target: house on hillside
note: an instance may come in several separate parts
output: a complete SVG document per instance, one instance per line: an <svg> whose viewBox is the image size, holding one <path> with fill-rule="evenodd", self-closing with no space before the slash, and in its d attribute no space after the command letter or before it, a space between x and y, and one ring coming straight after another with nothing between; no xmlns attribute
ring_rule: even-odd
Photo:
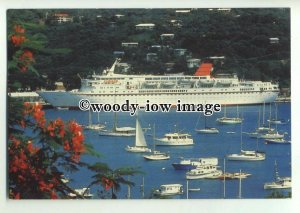
<svg viewBox="0 0 300 213"><path fill-rule="evenodd" d="M125 54L125 52L123 51L114 51L113 54L115 57L116 58L122 58Z"/></svg>
<svg viewBox="0 0 300 213"><path fill-rule="evenodd" d="M182 9L180 10L179 10L174 11L178 14L190 13L192 11L189 9Z"/></svg>
<svg viewBox="0 0 300 213"><path fill-rule="evenodd" d="M53 22L60 24L62 23L73 22L73 16L71 16L67 13L56 13L52 15L51 18Z"/></svg>
<svg viewBox="0 0 300 213"><path fill-rule="evenodd" d="M129 48L137 48L139 44L138 42L122 42L121 45L122 47Z"/></svg>
<svg viewBox="0 0 300 213"><path fill-rule="evenodd" d="M168 40L166 41L170 40L173 40L175 36L174 34L161 34L160 37L162 41Z"/></svg>
<svg viewBox="0 0 300 213"><path fill-rule="evenodd" d="M147 53L146 57L146 61L148 62L152 62L157 61L158 57L157 53Z"/></svg>
<svg viewBox="0 0 300 213"><path fill-rule="evenodd" d="M190 70L191 69L199 67L200 63L201 63L201 59L191 58L189 59L187 59L187 66Z"/></svg>
<svg viewBox="0 0 300 213"><path fill-rule="evenodd" d="M143 23L135 25L137 31L138 30L153 30L155 26L155 24L151 23Z"/></svg>
<svg viewBox="0 0 300 213"><path fill-rule="evenodd" d="M124 73L128 73L131 69L131 65L127 63L118 63L116 66L116 70L119 72Z"/></svg>
<svg viewBox="0 0 300 213"><path fill-rule="evenodd" d="M269 38L270 44L278 44L279 42L279 38Z"/></svg>
<svg viewBox="0 0 300 213"><path fill-rule="evenodd" d="M187 49L174 49L174 55L178 57L183 56L187 53Z"/></svg>

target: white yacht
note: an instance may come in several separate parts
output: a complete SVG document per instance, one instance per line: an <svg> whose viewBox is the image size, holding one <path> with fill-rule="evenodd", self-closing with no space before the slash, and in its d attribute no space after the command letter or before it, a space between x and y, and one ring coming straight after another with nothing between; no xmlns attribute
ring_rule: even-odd
<svg viewBox="0 0 300 213"><path fill-rule="evenodd" d="M79 194L81 196L88 199L93 197L93 194L90 193L90 189L88 188L84 188L80 189L74 189L75 192L78 194L74 194L76 193L70 193L67 195L71 198L78 198L78 195L76 195Z"/></svg>
<svg viewBox="0 0 300 213"><path fill-rule="evenodd" d="M219 132L219 130L217 128L213 127L208 127L207 124L207 116L204 116L204 127L203 129L199 129L195 128L195 130L197 133L204 134L218 134ZM200 115L199 117L196 125L196 127L199 121Z"/></svg>
<svg viewBox="0 0 300 213"><path fill-rule="evenodd" d="M186 173L186 179L192 180L195 179L212 178L218 178L223 172L220 170L218 170L216 165L201 165L203 166L199 166L195 169L193 169Z"/></svg>
<svg viewBox="0 0 300 213"><path fill-rule="evenodd" d="M117 115L118 114L114 113L114 121L113 126L111 130L104 129L100 129L98 133L101 136L107 136L126 137L131 137L135 136L136 129L132 127L117 127Z"/></svg>
<svg viewBox="0 0 300 213"><path fill-rule="evenodd" d="M142 156L147 160L166 160L170 159L170 157L169 153L165 153L155 150L154 151L147 155Z"/></svg>
<svg viewBox="0 0 300 213"><path fill-rule="evenodd" d="M204 165L218 165L218 158L214 157L208 157L206 158L200 158L182 159L178 162L180 163L173 163L172 166L177 170L188 170L195 169L199 166Z"/></svg>
<svg viewBox="0 0 300 213"><path fill-rule="evenodd" d="M159 152L161 151L156 150L155 132L155 124L153 127L153 151L149 154L142 156L145 158L143 159L149 160L153 160L151 161L158 160L166 160L170 159L170 157L169 153Z"/></svg>
<svg viewBox="0 0 300 213"><path fill-rule="evenodd" d="M179 184L165 184L158 187L160 188L156 190L152 193L156 196L169 196L183 194L183 185Z"/></svg>
<svg viewBox="0 0 300 213"><path fill-rule="evenodd" d="M243 119L239 117L238 116L238 105L237 108L237 117L227 117L226 114L226 105L224 108L224 116L220 118L219 117L216 121L220 123L221 124L239 124L243 122Z"/></svg>
<svg viewBox="0 0 300 213"><path fill-rule="evenodd" d="M84 125L84 129L89 130L100 130L105 128L107 126L104 124L99 123L99 112L98 115L98 124L94 124L92 123L92 119L91 110L89 110L89 124L85 126Z"/></svg>
<svg viewBox="0 0 300 213"><path fill-rule="evenodd" d="M284 138L284 134L281 134L276 131L269 131L269 132L261 134L258 135L258 138L267 139L280 139Z"/></svg>
<svg viewBox="0 0 300 213"><path fill-rule="evenodd" d="M240 81L236 74L218 74L212 77L213 64L209 63L202 63L195 74L190 76L184 75L169 76L163 75L136 75L118 74L114 73L116 65L121 61L117 59L110 69L105 69L101 75L93 75L87 79L81 79L81 88L71 91L39 91L37 92L42 98L55 107L65 107L78 108L78 104L81 99L87 99L92 103L123 104L127 100L132 100L140 106L146 106L147 100L160 104L169 103L175 106L180 99L182 103L191 104L218 103L223 105L234 104L242 105L243 104L259 104L272 102L277 98L279 91L278 84L269 82L255 81Z"/></svg>
<svg viewBox="0 0 300 213"><path fill-rule="evenodd" d="M125 149L126 151L131 152L141 153L146 152L151 152L151 149L148 148L147 145L143 131L139 121L138 116L136 118L136 126L135 131L136 129L135 140L135 146L127 146Z"/></svg>
<svg viewBox="0 0 300 213"><path fill-rule="evenodd" d="M243 139L242 134L243 136L242 128L242 124L241 127L241 136L240 140L241 146L240 144L241 148L240 153L230 154L225 157L229 160L236 161L256 161L265 160L265 153L263 152L258 151L254 150L243 150L242 147ZM258 138L257 140L257 147L258 145Z"/></svg>
<svg viewBox="0 0 300 213"><path fill-rule="evenodd" d="M156 141L156 145L165 146L179 146L192 145L194 144L193 139L192 139L190 134L176 132L174 133L169 133L165 134L163 138L159 138L155 139Z"/></svg>
<svg viewBox="0 0 300 213"><path fill-rule="evenodd" d="M252 151L247 151L241 150L240 153L236 154L233 154L227 155L227 159L229 160L236 161L256 161L265 160L265 154L264 152Z"/></svg>

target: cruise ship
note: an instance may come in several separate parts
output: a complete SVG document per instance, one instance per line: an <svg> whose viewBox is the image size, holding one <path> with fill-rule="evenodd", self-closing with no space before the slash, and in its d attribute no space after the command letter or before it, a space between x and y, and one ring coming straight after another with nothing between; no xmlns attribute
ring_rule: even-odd
<svg viewBox="0 0 300 213"><path fill-rule="evenodd" d="M273 102L277 97L279 92L279 88L278 84L270 82L239 80L236 74L218 74L213 77L211 74L214 66L210 63L202 63L197 70L194 75L135 75L119 74L115 73L115 67L121 61L117 58L111 67L103 71L102 75L93 75L88 79L81 79L81 88L76 90L68 91L39 91L38 93L42 98L55 107L61 107L78 108L78 104L81 99L88 99L91 103L124 104L127 99L132 103L139 104L139 106L144 106L148 103L153 104L171 104L175 106L179 99L181 104L204 104L209 103L227 105L237 105L260 104Z"/></svg>

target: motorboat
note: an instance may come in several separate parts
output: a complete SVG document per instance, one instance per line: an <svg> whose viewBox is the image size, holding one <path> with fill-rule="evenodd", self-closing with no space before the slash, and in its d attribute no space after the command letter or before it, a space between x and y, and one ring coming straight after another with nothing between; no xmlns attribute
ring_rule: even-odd
<svg viewBox="0 0 300 213"><path fill-rule="evenodd" d="M67 195L71 198L80 198L81 195L83 197L89 199L87 198L92 198L93 196L94 195L90 193L90 189L88 188L84 188L80 189L75 189L73 190L77 193L72 193L72 192ZM79 194L80 196L78 196Z"/></svg>
<svg viewBox="0 0 300 213"><path fill-rule="evenodd" d="M211 164L209 165L218 165L218 158L212 157L210 158L201 158L183 159L179 161L181 162L177 163L173 163L172 166L177 170L190 170L198 168L196 167L198 166Z"/></svg>
<svg viewBox="0 0 300 213"><path fill-rule="evenodd" d="M156 189L153 193L153 195L161 197L162 196L170 196L183 194L183 185L179 184L164 184L159 187L159 189Z"/></svg>
<svg viewBox="0 0 300 213"><path fill-rule="evenodd" d="M138 118L137 116L136 121L136 126L135 131L136 129L135 138L135 146L127 146L125 149L126 151L131 152L140 153L147 152L151 152L151 149L148 148L147 145L143 131Z"/></svg>
<svg viewBox="0 0 300 213"><path fill-rule="evenodd" d="M189 188L188 191L191 192L196 192L200 191L200 188Z"/></svg>
<svg viewBox="0 0 300 213"><path fill-rule="evenodd" d="M254 151L249 151L241 150L241 152L237 154L233 154L227 155L227 159L233 161L254 161L265 160L265 154L264 152Z"/></svg>
<svg viewBox="0 0 300 213"><path fill-rule="evenodd" d="M216 165L201 165L203 166L199 166L195 169L192 169L192 170L186 173L186 179L191 180L195 179L212 178L218 178L223 172L220 170L218 170Z"/></svg>
<svg viewBox="0 0 300 213"><path fill-rule="evenodd" d="M192 139L190 134L176 132L174 133L169 133L165 134L163 138L154 139L156 140L156 145L161 146L179 146L192 145L194 144L193 139Z"/></svg>

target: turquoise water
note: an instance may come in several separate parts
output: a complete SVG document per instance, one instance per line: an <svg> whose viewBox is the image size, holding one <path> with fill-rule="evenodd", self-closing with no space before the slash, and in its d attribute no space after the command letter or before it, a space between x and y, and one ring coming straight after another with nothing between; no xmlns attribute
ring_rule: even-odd
<svg viewBox="0 0 300 213"><path fill-rule="evenodd" d="M158 112L154 113L139 112L142 127L146 127L155 123L156 129L156 137L161 137L166 133L174 130L174 124L178 129L191 134L195 144L191 146L182 147L158 146L157 149L165 152L169 152L171 156L171 160L161 161L145 161L142 154L134 153L129 153L124 150L125 146L134 144L134 137L111 137L99 136L97 131L84 131L86 141L92 144L101 155L100 159L84 155L81 160L91 163L98 161L105 162L109 164L111 168L115 168L131 166L139 167L145 174L139 174L129 179L135 183L135 186L131 188L131 199L141 199L142 195L141 190L142 179L144 178L145 188L144 187L145 198L149 198L152 190L163 184L178 183L183 185L186 191L185 171L180 171L173 169L172 162L178 162L180 157L190 158L195 157L218 157L220 167L223 171L223 159L228 154L240 152L241 125L221 125L216 123L216 118L223 116L223 112L216 113L207 119L208 126L217 127L221 133L209 135L198 134L194 131L195 127L204 128L204 121L203 116L198 113L190 112L183 113L172 110L167 113ZM272 181L274 177L274 161L277 160L278 168L280 176L291 176L291 145L265 144L261 138L258 142L259 150L266 151L266 160L255 162L242 162L226 161L226 172L239 172L240 169L244 172L253 174L246 179L242 180L242 198L264 198L273 191L263 189L264 183ZM189 199L212 198L223 198L223 181L219 180L209 180L202 179L189 181L189 188L201 188L200 192L189 192ZM244 132L253 132L257 126L258 118L258 111L262 111L262 106L253 105L255 106L240 106L239 111L244 119L242 128ZM88 113L77 110L61 111L50 109L45 111L48 119L60 117L64 120L69 120L74 119L81 124L88 124ZM69 183L71 187L78 188L86 187L89 183L91 179L92 174L89 170L82 169L80 172L66 175L74 180ZM239 180L229 180L225 182L226 184L226 198L237 198L239 187ZM135 117L131 117L128 113L118 113L118 122L119 126L130 126L135 127ZM290 103L280 103L278 106L278 118L291 119L291 107ZM246 134L243 134L243 149L248 150L255 150L257 146L256 139L249 138ZM108 129L113 125L113 113L100 113L100 122L107 122ZM286 132L286 139L290 140L291 132L291 121L287 124L277 126L280 133ZM236 116L236 106L227 107L227 117ZM122 186L122 190L117 193L118 198L126 198L127 192L127 186ZM101 186L95 187L91 187L91 192L96 195L99 190L103 190ZM152 137L147 134L146 139L149 147L152 148ZM265 122L269 115L269 106L266 106L265 118ZM97 113L93 113L93 122L97 123ZM175 198L182 199L186 199L186 194L174 197ZM233 135L226 132L235 132ZM274 116L274 112L272 109L272 115Z"/></svg>

